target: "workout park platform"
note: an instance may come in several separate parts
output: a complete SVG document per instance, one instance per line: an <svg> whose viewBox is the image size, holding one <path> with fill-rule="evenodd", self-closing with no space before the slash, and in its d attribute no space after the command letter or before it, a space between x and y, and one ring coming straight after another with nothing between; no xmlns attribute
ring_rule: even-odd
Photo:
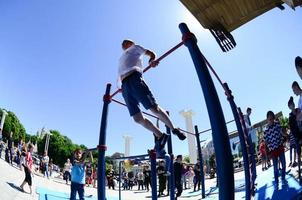
<svg viewBox="0 0 302 200"><path fill-rule="evenodd" d="M257 185L256 187L257 189L254 198L256 200L286 200L288 199L293 200L301 198L302 189L297 180L294 176L296 173L297 168L292 168L287 170L286 178L287 184L283 186L280 181L278 190L274 190L273 180L274 182L273 173L273 167L271 167L265 171L261 171L261 166L258 164L257 169L258 175L256 181ZM45 188L39 187L36 191L39 196L39 200L58 200L69 199L69 193L65 192L60 192L52 190ZM245 189L243 173L235 173L235 199L245 199ZM218 187L212 187L206 186L206 195L205 200L214 200L218 199L219 191ZM201 199L201 191L194 192L190 190L184 190L183 195L178 199L188 199L197 200ZM151 199L151 193L139 193L135 190L133 190L133 195L132 199ZM94 194L89 196L85 196L85 199L90 200L97 200L97 198ZM109 196L106 200L119 200L118 196ZM130 200L129 195L128 195L122 200ZM158 198L161 199L169 199L169 196ZM116 189L116 195L118 195L118 191Z"/></svg>

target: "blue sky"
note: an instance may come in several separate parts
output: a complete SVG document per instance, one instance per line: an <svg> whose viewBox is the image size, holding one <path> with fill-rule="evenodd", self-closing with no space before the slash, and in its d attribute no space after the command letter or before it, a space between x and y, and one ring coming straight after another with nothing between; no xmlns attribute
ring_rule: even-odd
<svg viewBox="0 0 302 200"><path fill-rule="evenodd" d="M284 11L275 8L232 32L237 44L235 49L227 53L222 52L209 32L199 24L179 1L142 0L138 1L99 1L95 0L83 1L68 0L60 1L40 0L12 1L0 1L0 107L15 112L29 133L34 133L44 126L49 129L56 129L77 143L82 143L89 147L95 147L98 141L102 101L106 83L112 83L115 91L116 85L118 59L122 52L120 42L127 37L160 55L181 41L181 34L178 28L179 23L186 22L191 31L197 36L199 47L221 77L222 81L227 81L234 94L236 103L244 110L250 106L253 110L251 119L254 123L264 119L268 110L281 111L288 116L287 101L292 94L291 83L295 80L300 81L294 67L294 57L302 54L301 42L302 28L301 24L302 14L301 7L294 11L287 7ZM201 131L210 127L204 99L192 61L186 48L182 47L161 62L159 66L145 74L145 78L160 105L170 111L172 119L176 125L185 128L185 122L179 111L186 109L194 109L193 123L198 125ZM123 135L127 134L133 136L131 154L143 154L153 146L152 134L133 122L125 108L112 102L109 112L107 138L108 154L124 151ZM229 106L222 89L215 79L215 83L224 112L226 121L233 119ZM187 154L187 142L181 142L173 137L174 154ZM234 125L229 125L229 131L235 130ZM117 98L122 100L120 93Z"/></svg>

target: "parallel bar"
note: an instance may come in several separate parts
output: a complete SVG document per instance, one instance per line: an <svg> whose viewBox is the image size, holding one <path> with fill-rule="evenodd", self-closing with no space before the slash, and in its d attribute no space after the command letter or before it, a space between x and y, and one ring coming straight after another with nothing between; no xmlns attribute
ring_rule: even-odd
<svg viewBox="0 0 302 200"><path fill-rule="evenodd" d="M240 120L240 118L238 113L237 106L234 101L234 98L230 89L229 88L227 83L224 83L224 88L225 88L227 92L228 98L227 98L230 104L232 111L236 124L239 136L239 139L242 151L243 161L244 165L245 183L245 193L246 191L245 198L246 200L250 200L251 198L251 187L250 176L249 163L249 159L247 149L245 136L244 134Z"/></svg>
<svg viewBox="0 0 302 200"><path fill-rule="evenodd" d="M248 152L250 157L249 161L251 173L251 184L250 188L252 195L254 195L255 189L255 180L257 175L256 172L255 152L255 148L253 144L251 139L251 135L249 135L248 131L245 124L243 114L240 108L238 108L238 112L241 119L241 123L243 128L243 132L245 135L245 137L247 142L248 148Z"/></svg>
<svg viewBox="0 0 302 200"><path fill-rule="evenodd" d="M204 130L198 133L200 134L213 130L210 128L205 130ZM234 119L232 120L231 120L225 123L228 124L235 121Z"/></svg>
<svg viewBox="0 0 302 200"><path fill-rule="evenodd" d="M185 44L188 48L194 64L204 95L205 100L207 107L211 125L212 129L212 133L213 141L216 157L217 168L217 172L219 183L219 200L234 200L234 175L233 162L228 133L223 113L221 106L214 84L200 50L197 45L197 41L195 37L189 30L185 23L181 23L179 27L184 37L191 34L191 37L185 41Z"/></svg>
<svg viewBox="0 0 302 200"><path fill-rule="evenodd" d="M105 191L105 178L106 180L105 171L106 169L105 164L105 149L98 148L98 169L97 173L98 173L97 179L98 193L98 200L106 200ZM111 84L107 84L106 89L106 91L103 100L103 106L101 122L100 128L99 145L100 146L105 146L106 144L106 133L107 123L108 109L110 101L111 100L107 97L111 94L110 93Z"/></svg>

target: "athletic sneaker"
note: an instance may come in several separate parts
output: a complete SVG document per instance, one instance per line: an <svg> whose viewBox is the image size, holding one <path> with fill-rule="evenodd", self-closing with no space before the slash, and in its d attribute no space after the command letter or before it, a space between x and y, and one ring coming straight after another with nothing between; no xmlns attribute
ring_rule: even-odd
<svg viewBox="0 0 302 200"><path fill-rule="evenodd" d="M176 128L172 130L172 133L176 135L177 135L180 140L185 140L186 138L185 134L178 129L176 129Z"/></svg>
<svg viewBox="0 0 302 200"><path fill-rule="evenodd" d="M164 149L166 143L168 138L168 135L164 133L163 133L161 137L160 138L156 138L155 142L155 146L154 149L158 152L159 152Z"/></svg>
<svg viewBox="0 0 302 200"><path fill-rule="evenodd" d="M156 152L157 159L158 158L164 158L166 154L166 153L165 149L160 149L159 140L156 140L155 143L154 149ZM148 152L149 154L149 149Z"/></svg>

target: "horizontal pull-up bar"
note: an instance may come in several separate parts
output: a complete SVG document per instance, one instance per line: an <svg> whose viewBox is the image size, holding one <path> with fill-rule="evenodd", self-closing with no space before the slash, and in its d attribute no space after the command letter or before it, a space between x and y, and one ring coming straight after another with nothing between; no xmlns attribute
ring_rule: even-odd
<svg viewBox="0 0 302 200"><path fill-rule="evenodd" d="M113 158L113 160L120 160L133 159L137 158L138 159L142 158L149 157L149 154L144 154L142 155L128 156L127 157Z"/></svg>
<svg viewBox="0 0 302 200"><path fill-rule="evenodd" d="M203 131L199 132L199 134L200 134L213 130L211 128L209 129L207 129ZM234 119L232 120L231 120L225 123L228 124L235 121Z"/></svg>
<svg viewBox="0 0 302 200"><path fill-rule="evenodd" d="M192 135L196 135L197 134L181 129L180 130L188 134ZM203 131L199 132L199 134L207 132L213 130L211 128L209 129L207 129ZM235 121L234 119L232 120L231 120L225 123L228 124Z"/></svg>
<svg viewBox="0 0 302 200"><path fill-rule="evenodd" d="M170 54L184 44L184 41L181 42L172 48L162 55L157 59L156 58L155 62L159 62ZM122 91L120 90L122 89L119 89L117 90L112 94L109 96L112 98L117 94ZM143 73L144 73L150 69L151 68L152 68L151 64L150 64L145 68L143 69Z"/></svg>

